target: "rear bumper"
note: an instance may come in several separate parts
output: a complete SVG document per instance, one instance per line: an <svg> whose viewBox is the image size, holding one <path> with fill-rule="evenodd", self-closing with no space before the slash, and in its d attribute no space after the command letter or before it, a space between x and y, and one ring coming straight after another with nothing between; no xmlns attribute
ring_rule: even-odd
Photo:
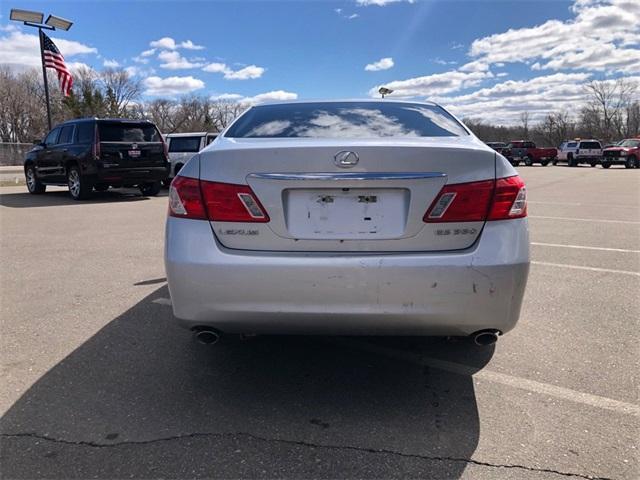
<svg viewBox="0 0 640 480"><path fill-rule="evenodd" d="M168 217L166 229L165 260L168 282L175 316L185 327L209 326L231 333L395 335L467 335L482 329L511 330L517 322L529 270L529 240L527 219L489 222L477 243L471 248L463 251L444 253L360 254L284 254L280 252L252 252L226 249L216 241L208 222Z"/></svg>
<svg viewBox="0 0 640 480"><path fill-rule="evenodd" d="M112 185L137 185L157 181L165 180L169 174L169 164L165 167L148 167L115 169L101 169L89 177L93 183L104 183Z"/></svg>

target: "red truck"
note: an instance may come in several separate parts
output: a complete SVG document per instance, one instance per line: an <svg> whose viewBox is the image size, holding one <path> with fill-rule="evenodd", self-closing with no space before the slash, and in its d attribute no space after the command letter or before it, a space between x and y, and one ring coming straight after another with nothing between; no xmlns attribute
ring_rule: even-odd
<svg viewBox="0 0 640 480"><path fill-rule="evenodd" d="M608 168L613 164L624 164L626 168L640 168L640 138L630 138L621 141L614 146L604 149L601 164L603 168Z"/></svg>
<svg viewBox="0 0 640 480"><path fill-rule="evenodd" d="M524 161L525 165L530 166L535 163L539 163L543 166L547 166L551 162L556 161L557 157L557 148L540 148L536 147L535 143L531 141L518 140L516 141L511 141L508 147L511 151L511 158L509 159L514 166L519 165L520 161Z"/></svg>

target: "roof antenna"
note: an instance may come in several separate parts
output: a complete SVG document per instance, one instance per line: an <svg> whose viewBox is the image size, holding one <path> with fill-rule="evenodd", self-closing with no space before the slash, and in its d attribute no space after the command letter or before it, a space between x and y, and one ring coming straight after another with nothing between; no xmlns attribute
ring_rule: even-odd
<svg viewBox="0 0 640 480"><path fill-rule="evenodd" d="M378 91L378 93L380 93L382 98L384 99L386 95L387 95L391 94L394 90L384 87L380 87Z"/></svg>

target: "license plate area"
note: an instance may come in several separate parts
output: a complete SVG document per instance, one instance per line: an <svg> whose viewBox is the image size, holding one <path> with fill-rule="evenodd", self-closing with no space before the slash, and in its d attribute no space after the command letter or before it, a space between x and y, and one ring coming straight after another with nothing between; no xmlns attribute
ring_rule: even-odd
<svg viewBox="0 0 640 480"><path fill-rule="evenodd" d="M292 237L298 239L386 239L402 237L405 231L410 194L409 189L372 189L346 188L324 189L295 189L285 190L284 196L287 230Z"/></svg>
<svg viewBox="0 0 640 480"><path fill-rule="evenodd" d="M139 150L128 150L128 156L131 158L139 158L141 155L141 151Z"/></svg>

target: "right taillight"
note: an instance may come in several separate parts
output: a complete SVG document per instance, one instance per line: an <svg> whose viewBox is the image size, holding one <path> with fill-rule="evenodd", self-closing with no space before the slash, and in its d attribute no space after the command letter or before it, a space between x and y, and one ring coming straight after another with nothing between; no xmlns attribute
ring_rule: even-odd
<svg viewBox="0 0 640 480"><path fill-rule="evenodd" d="M206 181L180 176L176 176L171 185L169 195L169 215L175 217L227 222L245 222L249 223L262 222L269 222L269 217L257 198L249 186Z"/></svg>
<svg viewBox="0 0 640 480"><path fill-rule="evenodd" d="M512 219L526 217L527 213L526 188L522 179L518 176L513 176L504 178L497 179L491 208L487 220L499 220Z"/></svg>
<svg viewBox="0 0 640 480"><path fill-rule="evenodd" d="M473 222L489 220L500 220L526 217L526 190L523 180L518 176L514 176L500 179L448 185L444 186L425 214L423 221L427 223L458 222Z"/></svg>

